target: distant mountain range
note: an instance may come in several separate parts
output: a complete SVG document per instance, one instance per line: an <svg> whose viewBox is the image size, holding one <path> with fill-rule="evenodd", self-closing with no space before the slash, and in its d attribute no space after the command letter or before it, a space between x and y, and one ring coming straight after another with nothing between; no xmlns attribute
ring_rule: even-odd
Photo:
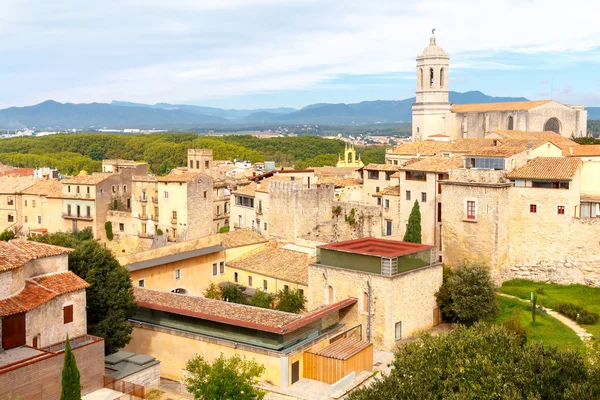
<svg viewBox="0 0 600 400"><path fill-rule="evenodd" d="M219 127L248 124L255 125L318 124L345 124L408 123L411 119L413 98L395 101L379 100L348 104L338 104L320 103L307 106L301 109L287 108L244 110L226 109L188 105L160 103L152 105L119 101L114 101L109 104L103 103L78 104L57 102L49 100L33 106L8 108L0 111L0 129L16 129L27 128L39 130L74 129L126 128L183 129L197 127ZM527 101L522 97L492 97L478 91L471 91L466 93L450 92L450 101L456 104L519 101ZM588 119L600 119L600 107L589 107L588 112Z"/></svg>

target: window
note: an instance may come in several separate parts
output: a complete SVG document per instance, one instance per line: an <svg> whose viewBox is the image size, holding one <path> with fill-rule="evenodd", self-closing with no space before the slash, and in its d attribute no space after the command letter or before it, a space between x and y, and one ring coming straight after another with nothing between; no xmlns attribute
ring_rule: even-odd
<svg viewBox="0 0 600 400"><path fill-rule="evenodd" d="M207 191L204 191L203 194L204 199L207 199Z"/></svg>
<svg viewBox="0 0 600 400"><path fill-rule="evenodd" d="M239 279L239 277L238 272L234 272L234 282L237 283L238 283Z"/></svg>
<svg viewBox="0 0 600 400"><path fill-rule="evenodd" d="M440 202L438 202L437 209L437 222L440 223L442 222L442 203Z"/></svg>
<svg viewBox="0 0 600 400"><path fill-rule="evenodd" d="M381 197L378 197L376 201L376 202L379 207L382 203L382 201Z"/></svg>
<svg viewBox="0 0 600 400"><path fill-rule="evenodd" d="M138 286L143 288L144 286L145 288L145 279L141 279L139 280L138 281Z"/></svg>
<svg viewBox="0 0 600 400"><path fill-rule="evenodd" d="M166 190L164 193L164 197L165 199L169 198L169 194Z"/></svg>
<svg viewBox="0 0 600 400"><path fill-rule="evenodd" d="M288 285L284 285L283 289L285 290L283 291L289 291L289 286Z"/></svg>
<svg viewBox="0 0 600 400"><path fill-rule="evenodd" d="M27 207L27 204L28 202L26 198L24 201L24 206Z"/></svg>
<svg viewBox="0 0 600 400"><path fill-rule="evenodd" d="M475 210L476 205L475 201L467 201L467 219L475 220L476 218L476 208Z"/></svg>
<svg viewBox="0 0 600 400"><path fill-rule="evenodd" d="M8 220L9 224L10 222L14 222L14 215L10 214L8 214Z"/></svg>
<svg viewBox="0 0 600 400"><path fill-rule="evenodd" d="M91 206L86 206L86 213L87 217L91 217Z"/></svg>
<svg viewBox="0 0 600 400"><path fill-rule="evenodd" d="M486 169L495 170L503 170L505 167L505 158L495 158L485 157L487 158L481 157L477 158L473 157L467 157L466 160L466 165L465 163L466 168Z"/></svg>
<svg viewBox="0 0 600 400"><path fill-rule="evenodd" d="M440 88L443 88L444 86L444 68L441 68L440 71Z"/></svg>
<svg viewBox="0 0 600 400"><path fill-rule="evenodd" d="M509 116L508 119L507 129L509 130L513 130L514 128L514 118L511 116Z"/></svg>
<svg viewBox="0 0 600 400"><path fill-rule="evenodd" d="M71 213L71 205L69 205L71 204L67 205L67 213L70 217Z"/></svg>
<svg viewBox="0 0 600 400"><path fill-rule="evenodd" d="M24 216L24 222L27 223L28 221L28 217L26 216Z"/></svg>
<svg viewBox="0 0 600 400"><path fill-rule="evenodd" d="M433 88L434 86L434 69L432 68L430 68L430 88Z"/></svg>
<svg viewBox="0 0 600 400"><path fill-rule="evenodd" d="M390 220L386 220L386 236L391 236L392 234L392 221Z"/></svg>
<svg viewBox="0 0 600 400"><path fill-rule="evenodd" d="M406 200L409 200L410 202L411 198L411 193L408 189L406 192Z"/></svg>
<svg viewBox="0 0 600 400"><path fill-rule="evenodd" d="M216 214L219 215L220 215L220 206L217 206L216 209Z"/></svg>
<svg viewBox="0 0 600 400"><path fill-rule="evenodd" d="M71 191L71 186L69 185L67 186L68 192L69 194Z"/></svg>
<svg viewBox="0 0 600 400"><path fill-rule="evenodd" d="M405 175L405 179L407 180L426 181L426 175L424 172L420 171L406 171Z"/></svg>
<svg viewBox="0 0 600 400"><path fill-rule="evenodd" d="M363 295L363 311L364 313L368 313L369 311L369 297L368 293L364 292Z"/></svg>
<svg viewBox="0 0 600 400"><path fill-rule="evenodd" d="M64 307L63 308L63 316L64 324L67 324L73 322L73 305L69 305Z"/></svg>
<svg viewBox="0 0 600 400"><path fill-rule="evenodd" d="M207 159L205 162L205 169L208 169L209 167L209 162Z"/></svg>
<svg viewBox="0 0 600 400"><path fill-rule="evenodd" d="M401 322L397 322L395 325L395 340L401 340L402 336L402 324Z"/></svg>
<svg viewBox="0 0 600 400"><path fill-rule="evenodd" d="M126 205L128 209L131 208L131 199L129 198L127 198Z"/></svg>
<svg viewBox="0 0 600 400"><path fill-rule="evenodd" d="M127 191L127 185L123 185L123 192L126 193Z"/></svg>
<svg viewBox="0 0 600 400"><path fill-rule="evenodd" d="M263 280L263 289L265 292L268 288L268 284L267 280Z"/></svg>
<svg viewBox="0 0 600 400"><path fill-rule="evenodd" d="M12 196L8 196L7 199L7 204L10 205L14 205L14 198Z"/></svg>
<svg viewBox="0 0 600 400"><path fill-rule="evenodd" d="M220 274L224 274L225 272L225 262L223 261L221 261L219 265L220 266L219 271L220 269Z"/></svg>
<svg viewBox="0 0 600 400"><path fill-rule="evenodd" d="M196 160L196 169L200 169L200 161L198 160Z"/></svg>
<svg viewBox="0 0 600 400"><path fill-rule="evenodd" d="M90 186L85 187L87 188L87 193L89 196L90 192Z"/></svg>
<svg viewBox="0 0 600 400"><path fill-rule="evenodd" d="M391 176L392 176L394 172L392 171L386 171L385 174L385 178L387 181L391 180Z"/></svg>
<svg viewBox="0 0 600 400"><path fill-rule="evenodd" d="M265 232L267 229L267 224L268 223L264 222L264 228Z"/></svg>
<svg viewBox="0 0 600 400"><path fill-rule="evenodd" d="M41 224L42 222L42 217L43 216L39 215L37 217L37 224Z"/></svg>
<svg viewBox="0 0 600 400"><path fill-rule="evenodd" d="M334 299L333 287L330 285L329 284L327 292L328 298L328 304L332 304Z"/></svg>
<svg viewBox="0 0 600 400"><path fill-rule="evenodd" d="M390 201L389 199L385 199L384 205L385 203L385 208L388 209L390 208Z"/></svg>
<svg viewBox="0 0 600 400"><path fill-rule="evenodd" d="M175 280L179 280L181 277L181 269L178 268L174 270L174 276Z"/></svg>
<svg viewBox="0 0 600 400"><path fill-rule="evenodd" d="M124 230L124 223L119 223L119 231L123 232Z"/></svg>
<svg viewBox="0 0 600 400"><path fill-rule="evenodd" d="M379 179L379 171L368 170L368 179L377 180Z"/></svg>
<svg viewBox="0 0 600 400"><path fill-rule="evenodd" d="M114 185L112 185L111 188L113 193L116 193L116 190Z"/></svg>
<svg viewBox="0 0 600 400"><path fill-rule="evenodd" d="M32 200L32 207L35 208L36 206L36 200Z"/></svg>
<svg viewBox="0 0 600 400"><path fill-rule="evenodd" d="M76 188L76 193L79 194L80 194L80 188L79 184Z"/></svg>
<svg viewBox="0 0 600 400"><path fill-rule="evenodd" d="M213 263L212 266L212 275L215 276L218 274L218 265L217 263Z"/></svg>
<svg viewBox="0 0 600 400"><path fill-rule="evenodd" d="M193 169L193 160L190 160L189 163L189 168L192 169Z"/></svg>
<svg viewBox="0 0 600 400"><path fill-rule="evenodd" d="M530 213L537 213L537 205L535 204L530 204L529 209Z"/></svg>
<svg viewBox="0 0 600 400"><path fill-rule="evenodd" d="M557 214L562 215L566 214L565 213L565 206L557 206Z"/></svg>
<svg viewBox="0 0 600 400"><path fill-rule="evenodd" d="M172 211L172 218L173 220L177 220L177 211Z"/></svg>
<svg viewBox="0 0 600 400"><path fill-rule="evenodd" d="M422 192L421 195L421 200L422 202L426 202L427 200L427 194L426 192Z"/></svg>
<svg viewBox="0 0 600 400"><path fill-rule="evenodd" d="M298 292L303 296L304 296L304 292L303 289L298 289Z"/></svg>
<svg viewBox="0 0 600 400"><path fill-rule="evenodd" d="M380 191L380 187L376 186L378 187L375 187L375 193L381 192Z"/></svg>
<svg viewBox="0 0 600 400"><path fill-rule="evenodd" d="M560 134L560 124L559 120L555 118L551 118L545 123L544 127L544 131L551 131Z"/></svg>
<svg viewBox="0 0 600 400"><path fill-rule="evenodd" d="M251 287L252 287L252 276L248 276L248 286Z"/></svg>

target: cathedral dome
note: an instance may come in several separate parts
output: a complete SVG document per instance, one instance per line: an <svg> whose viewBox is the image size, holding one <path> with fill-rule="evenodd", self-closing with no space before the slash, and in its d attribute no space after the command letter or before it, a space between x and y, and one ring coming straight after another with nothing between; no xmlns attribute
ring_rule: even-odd
<svg viewBox="0 0 600 400"><path fill-rule="evenodd" d="M433 34L430 39L430 44L423 51L417 58L449 58L447 53L439 46L436 43L436 38Z"/></svg>

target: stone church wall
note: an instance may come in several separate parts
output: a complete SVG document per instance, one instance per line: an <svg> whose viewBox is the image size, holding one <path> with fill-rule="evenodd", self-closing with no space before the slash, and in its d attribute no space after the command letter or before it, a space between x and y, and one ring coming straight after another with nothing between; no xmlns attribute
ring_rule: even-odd
<svg viewBox="0 0 600 400"><path fill-rule="evenodd" d="M578 123L578 112L572 108L566 106L556 102L552 102L533 109L529 111L528 126L528 131L543 131L545 123L551 118L556 118L560 121L561 129L560 134L565 137L578 136L585 136L587 129L586 124L579 128Z"/></svg>

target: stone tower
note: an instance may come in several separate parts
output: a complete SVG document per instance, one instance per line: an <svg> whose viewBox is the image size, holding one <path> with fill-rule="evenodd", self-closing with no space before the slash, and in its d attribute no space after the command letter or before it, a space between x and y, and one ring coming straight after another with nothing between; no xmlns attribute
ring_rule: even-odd
<svg viewBox="0 0 600 400"><path fill-rule="evenodd" d="M433 134L446 134L446 115L451 112L451 105L449 101L448 80L449 56L443 49L436 44L436 38L432 32L430 43L416 59L417 66L416 70L417 74L416 102L412 106L412 135L413 141L424 140Z"/></svg>
<svg viewBox="0 0 600 400"><path fill-rule="evenodd" d="M356 159L356 151L353 145L346 144L344 152L344 156L343 160L340 155L338 158L338 161L335 167L353 167L360 168L364 166L363 162L360 159L360 155Z"/></svg>

